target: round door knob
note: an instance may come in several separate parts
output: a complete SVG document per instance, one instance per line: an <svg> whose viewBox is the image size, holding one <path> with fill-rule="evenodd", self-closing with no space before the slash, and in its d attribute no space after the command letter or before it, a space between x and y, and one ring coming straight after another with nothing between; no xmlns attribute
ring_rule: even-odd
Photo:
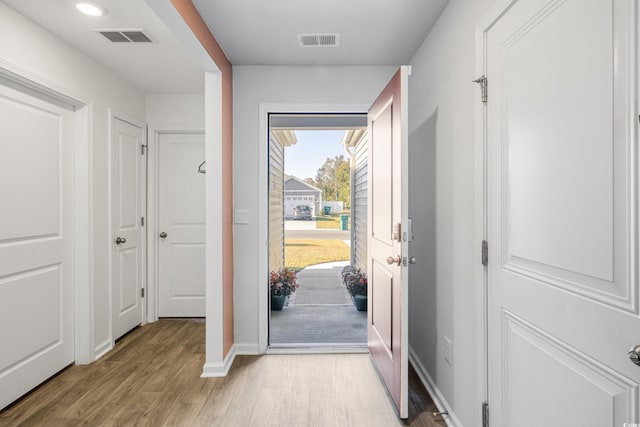
<svg viewBox="0 0 640 427"><path fill-rule="evenodd" d="M159 235L160 238L165 238L167 237L167 233L165 232L161 232Z"/></svg>
<svg viewBox="0 0 640 427"><path fill-rule="evenodd" d="M416 264L417 260L415 256L411 256L409 259L409 264L413 264L412 265Z"/></svg>
<svg viewBox="0 0 640 427"><path fill-rule="evenodd" d="M121 237L117 237L115 240L115 243L119 245L119 244L123 244L126 243L126 238Z"/></svg>
<svg viewBox="0 0 640 427"><path fill-rule="evenodd" d="M402 262L401 256L399 255L395 257L396 258L390 256L386 258L386 262L390 265L395 264L399 266Z"/></svg>

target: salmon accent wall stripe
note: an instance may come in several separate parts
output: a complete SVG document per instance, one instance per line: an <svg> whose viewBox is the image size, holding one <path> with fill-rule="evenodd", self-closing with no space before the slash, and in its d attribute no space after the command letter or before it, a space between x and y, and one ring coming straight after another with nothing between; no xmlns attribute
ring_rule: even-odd
<svg viewBox="0 0 640 427"><path fill-rule="evenodd" d="M223 230L222 234L223 244L223 352L226 357L234 342L233 284L233 153L233 102L232 79L232 65L194 5L191 0L171 0L172 4L221 71L222 77L222 161L223 191L222 212Z"/></svg>

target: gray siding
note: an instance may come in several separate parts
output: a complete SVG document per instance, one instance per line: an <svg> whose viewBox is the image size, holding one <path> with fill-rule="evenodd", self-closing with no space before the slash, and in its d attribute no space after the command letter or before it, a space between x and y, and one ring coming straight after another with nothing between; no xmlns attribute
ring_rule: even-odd
<svg viewBox="0 0 640 427"><path fill-rule="evenodd" d="M352 179L353 179L352 209L352 226L353 230L352 253L352 264L366 271L367 265L367 198L368 182L367 159L367 139L366 135L355 147L355 162Z"/></svg>
<svg viewBox="0 0 640 427"><path fill-rule="evenodd" d="M269 144L269 265L270 271L274 271L284 266L284 160L284 147L278 142L276 138L271 137Z"/></svg>

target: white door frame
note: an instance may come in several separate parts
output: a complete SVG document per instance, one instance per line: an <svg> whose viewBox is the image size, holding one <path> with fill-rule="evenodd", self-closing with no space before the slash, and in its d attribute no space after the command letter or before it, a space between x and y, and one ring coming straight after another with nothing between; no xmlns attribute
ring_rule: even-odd
<svg viewBox="0 0 640 427"><path fill-rule="evenodd" d="M142 132L141 142L144 144L147 140L147 129L146 124L128 115L109 108L108 111L109 116L108 125L108 142L109 146L108 155L108 230L109 239L107 241L109 258L108 265L109 300L108 304L110 316L109 329L108 335L111 343L111 348L115 347L115 339L114 335L115 325L115 317L113 314L113 275L114 253L112 236L114 235L113 230L113 163L112 142L114 121L118 119L140 128ZM141 322L141 326L147 323L148 302L147 294L148 290L147 279L148 262L147 249L147 239L144 235L141 240L142 252L142 288L145 289L145 296L141 298L142 309ZM146 217L147 204L146 200L147 194L147 187L146 182L142 184L142 214ZM143 178L147 176L147 166L148 156L143 161L144 170L142 174ZM142 231L148 235L146 223Z"/></svg>
<svg viewBox="0 0 640 427"><path fill-rule="evenodd" d="M475 252L475 281L478 291L476 303L476 324L481 326L478 330L477 348L475 352L478 356L475 362L478 367L477 395L481 397L478 408L481 403L488 402L489 391L488 352L488 270L481 264L482 252L482 242L487 239L488 228L487 223L488 216L487 193L487 125L486 104L481 101L481 91L479 84L474 94L475 112L475 201L475 234L474 238ZM486 34L516 0L500 0L476 26L475 71L475 77L485 76L486 72Z"/></svg>
<svg viewBox="0 0 640 427"><path fill-rule="evenodd" d="M158 239L156 237L160 231L158 227L159 212L158 195L159 188L158 183L159 162L158 151L158 142L161 135L166 134L205 134L203 126L197 125L159 125L148 125L147 178L147 214L146 218L147 240L147 322L154 322L158 320L159 305L159 259Z"/></svg>
<svg viewBox="0 0 640 427"><path fill-rule="evenodd" d="M74 271L75 318L74 357L76 364L87 364L95 361L94 310L94 279L93 190L93 139L92 128L93 104L84 100L78 95L12 63L0 58L0 83L74 111L74 153L73 196L74 233L73 242L75 264Z"/></svg>
<svg viewBox="0 0 640 427"><path fill-rule="evenodd" d="M258 251L258 322L258 354L266 354L268 345L268 325L269 321L268 302L268 279L269 275L268 252L268 213L269 209L268 184L268 154L269 114L274 113L304 113L327 114L350 113L366 114L369 108L369 104L321 104L260 103L259 122L259 184L258 240L259 244Z"/></svg>

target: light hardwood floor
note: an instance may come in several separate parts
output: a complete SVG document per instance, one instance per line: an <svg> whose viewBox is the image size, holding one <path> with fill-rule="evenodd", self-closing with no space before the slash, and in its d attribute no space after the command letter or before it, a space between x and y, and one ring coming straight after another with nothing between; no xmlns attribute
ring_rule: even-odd
<svg viewBox="0 0 640 427"><path fill-rule="evenodd" d="M237 356L228 377L203 379L199 377L204 363L204 323L200 320L163 320L139 328L124 337L110 353L91 365L70 367L0 413L0 426L123 426L127 425L146 426L350 426L382 427L407 425L429 427L445 427L443 422L434 420L432 413L436 409L413 371L410 376L410 420L399 420L366 354Z"/></svg>

